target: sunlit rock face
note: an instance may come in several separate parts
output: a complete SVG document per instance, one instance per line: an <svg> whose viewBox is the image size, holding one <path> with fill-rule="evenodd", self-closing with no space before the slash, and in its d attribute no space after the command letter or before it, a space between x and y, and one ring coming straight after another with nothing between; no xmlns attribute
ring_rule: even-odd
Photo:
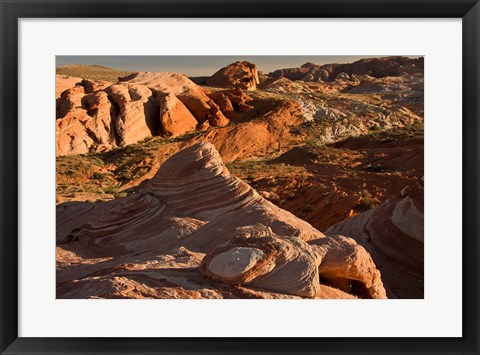
<svg viewBox="0 0 480 355"><path fill-rule="evenodd" d="M359 76L363 76L367 75L374 78L381 78L391 76L395 76L414 75L419 74L423 75L424 61L424 57L414 58L397 56L395 57L372 58L362 59L352 63L344 64L333 64L319 65L308 62L297 68L280 69L270 73L269 76L276 78L284 77L291 80L314 81L324 81L326 82L338 80L356 80Z"/></svg>
<svg viewBox="0 0 480 355"><path fill-rule="evenodd" d="M413 184L404 188L399 195L390 199L376 208L357 215L336 224L327 229L325 233L329 235L341 234L351 237L368 250L376 264L382 267L385 272L382 280L392 297L407 298L423 298L424 250L424 190L422 186ZM418 290L417 293L412 294L412 290Z"/></svg>
<svg viewBox="0 0 480 355"><path fill-rule="evenodd" d="M230 88L236 88L246 90L255 90L259 82L258 72L255 64L245 61L238 61L219 70L207 80L207 85L215 87Z"/></svg>
<svg viewBox="0 0 480 355"><path fill-rule="evenodd" d="M59 78L58 88L68 87L57 97L56 142L56 156L87 153L93 151L105 151L115 147L120 147L137 142L147 137L158 135L173 137L182 135L204 125L215 127L226 126L229 121L217 104L208 96L206 91L181 74L166 72L143 72L129 75L115 84L82 80L78 81Z"/></svg>
<svg viewBox="0 0 480 355"><path fill-rule="evenodd" d="M343 298L385 298L386 294L378 271L368 252L352 239L340 236L326 236L304 221L268 202L246 183L229 173L213 145L209 143L197 143L179 152L166 161L142 192L120 199L99 203L70 202L57 205L57 298Z"/></svg>

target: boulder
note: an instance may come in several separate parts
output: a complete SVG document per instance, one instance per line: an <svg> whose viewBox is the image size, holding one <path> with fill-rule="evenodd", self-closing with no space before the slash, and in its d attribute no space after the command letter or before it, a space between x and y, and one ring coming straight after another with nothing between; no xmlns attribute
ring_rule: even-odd
<svg viewBox="0 0 480 355"><path fill-rule="evenodd" d="M134 143L146 137L158 134L160 128L159 111L159 104L152 91L147 86L132 84L130 85L116 84L105 89L111 102L115 105L117 115L114 119L118 142L120 146Z"/></svg>
<svg viewBox="0 0 480 355"><path fill-rule="evenodd" d="M164 135L174 137L182 135L195 129L198 123L195 118L180 100L173 94L167 94L167 95L160 97L160 123L163 136Z"/></svg>
<svg viewBox="0 0 480 355"><path fill-rule="evenodd" d="M352 238L369 252L376 265L386 271L382 279L391 297L408 298L423 298L424 252L424 226L423 203L423 187L414 185L404 188L400 194L377 207L349 218L332 226L324 232L328 235L334 235L341 234Z"/></svg>
<svg viewBox="0 0 480 355"><path fill-rule="evenodd" d="M237 88L245 90L255 90L259 82L258 72L255 64L245 61L238 61L221 69L211 76L207 81L208 86L228 88Z"/></svg>

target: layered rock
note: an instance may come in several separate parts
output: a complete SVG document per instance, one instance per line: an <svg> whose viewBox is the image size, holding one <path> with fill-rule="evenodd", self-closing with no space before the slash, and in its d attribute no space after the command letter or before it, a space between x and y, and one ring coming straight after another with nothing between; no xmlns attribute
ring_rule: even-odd
<svg viewBox="0 0 480 355"><path fill-rule="evenodd" d="M158 101L151 89L146 86L140 85L125 85L115 84L105 89L108 97L115 107L117 115L114 119L118 142L120 146L134 143L146 137L158 134L160 128L159 115L159 106Z"/></svg>
<svg viewBox="0 0 480 355"><path fill-rule="evenodd" d="M221 69L207 79L207 85L215 87L230 88L237 88L245 90L255 90L259 82L258 72L255 64L245 61L238 61Z"/></svg>
<svg viewBox="0 0 480 355"><path fill-rule="evenodd" d="M92 148L99 150L109 149L116 144L116 139L117 135L114 126L116 111L105 92L98 92L87 94L84 87L80 85L62 92L59 106L56 111L59 116L56 121L56 155L80 154L88 152Z"/></svg>
<svg viewBox="0 0 480 355"><path fill-rule="evenodd" d="M290 127L304 123L304 117L301 108L296 102L286 100L281 103L269 106L265 113L259 117L237 125L232 125L202 134L196 137L192 138L191 142L207 141L211 142L220 153L225 162L229 162L247 157L251 158L257 156L262 156L266 154L280 151L284 149L295 141L296 137L290 133Z"/></svg>
<svg viewBox="0 0 480 355"><path fill-rule="evenodd" d="M169 136L181 135L195 129L198 123L193 115L179 99L174 94L168 94L159 98L160 102L160 124L162 131L162 135Z"/></svg>
<svg viewBox="0 0 480 355"><path fill-rule="evenodd" d="M240 89L230 89L232 90L218 91L213 91L207 92L207 95L213 99L217 103L221 109L228 117L230 113L235 112L248 112L254 108L250 103L254 100Z"/></svg>
<svg viewBox="0 0 480 355"><path fill-rule="evenodd" d="M161 134L168 136L178 136L206 125L216 127L225 126L229 121L217 104L208 96L206 92L183 75L175 73L137 73L124 78L116 84L112 85L102 82L83 80L73 87L63 91L57 101L57 143L57 155L64 155L86 153L90 151L107 150L113 147L131 144L150 136Z"/></svg>
<svg viewBox="0 0 480 355"><path fill-rule="evenodd" d="M207 96L206 91L194 83L184 75L178 73L164 72L140 72L121 79L119 83L124 85L133 84L142 85L147 87L161 95L172 94L176 96L188 109L200 124L207 121L214 127L226 125L228 121L215 102Z"/></svg>
<svg viewBox="0 0 480 355"><path fill-rule="evenodd" d="M353 239L345 237L341 235L337 235L332 238L327 237L310 242L310 244L322 259L319 269L320 277L328 280L331 285L348 293L353 293L368 298L386 298L386 292L383 286L380 273L376 268L371 268L374 263L368 252L361 246L356 243ZM348 267L345 266L347 260Z"/></svg>
<svg viewBox="0 0 480 355"><path fill-rule="evenodd" d="M287 95L299 104L305 121L313 121L322 122L322 131L317 136L318 143L332 143L348 137L357 136L368 133L372 130L406 126L423 120L423 105L412 103L406 98L420 97L418 102L423 102L423 91L413 91L421 88L417 85L420 80L409 80L402 78L386 78L375 80L359 81L361 80L352 81L349 75L342 72L338 81L323 83L315 83L291 80L283 77L264 86L264 91L282 95ZM378 93L388 95L388 99L384 99L379 95L372 95L367 98L361 96L357 98L356 95L342 95L348 93L362 94L361 90L355 91L355 87L364 87L373 82L382 82L382 85L378 84ZM398 87L398 91L392 91ZM377 93L373 91L368 94ZM416 111L409 110L410 107Z"/></svg>
<svg viewBox="0 0 480 355"><path fill-rule="evenodd" d="M78 83L82 81L82 79L81 78L63 75L56 75L56 99L60 98L61 93L65 91L66 90L73 88Z"/></svg>
<svg viewBox="0 0 480 355"><path fill-rule="evenodd" d="M423 187L415 184L404 188L400 194L374 209L359 214L334 225L324 232L328 235L342 234L354 239L368 250L376 264L382 271L382 279L391 297L408 298L423 298L424 250L424 240Z"/></svg>
<svg viewBox="0 0 480 355"><path fill-rule="evenodd" d="M279 78L284 77L292 80L315 81L323 81L327 82L337 80L351 80L352 75L367 75L376 78L381 78L389 76L398 76L419 74L423 75L424 57L415 58L401 57L385 57L383 58L374 58L362 59L353 63L343 64L333 64L319 65L312 63L306 63L298 68L280 69L268 74L271 78Z"/></svg>
<svg viewBox="0 0 480 355"><path fill-rule="evenodd" d="M352 240L344 237L327 237L307 223L267 201L248 185L228 172L215 148L210 143L199 143L181 151L166 161L143 192L120 199L102 203L66 203L57 205L57 298L106 298L111 297L134 298L287 298L301 297L320 298L349 298L353 297L384 298L385 294L378 271L366 251Z"/></svg>

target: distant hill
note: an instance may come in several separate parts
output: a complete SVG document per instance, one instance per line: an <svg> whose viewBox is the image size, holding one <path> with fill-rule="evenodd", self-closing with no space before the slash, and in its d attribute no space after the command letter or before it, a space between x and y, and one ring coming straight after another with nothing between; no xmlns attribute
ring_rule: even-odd
<svg viewBox="0 0 480 355"><path fill-rule="evenodd" d="M390 56L392 57L373 58L362 59L352 63L342 64L331 64L319 65L308 62L297 68L287 68L277 70L268 74L272 78L277 79L283 77L293 80L299 80L309 82L316 82L320 81L327 82L331 82L337 79L339 75L344 79L348 78L352 75L368 75L377 78L381 78L389 76L418 75L417 76L423 77L424 61L424 57L412 58L397 56Z"/></svg>
<svg viewBox="0 0 480 355"><path fill-rule="evenodd" d="M95 80L101 80L113 82L117 82L119 77L123 77L132 74L132 72L119 70L97 65L83 65L77 64L56 68L56 74L63 75L78 77L86 79Z"/></svg>

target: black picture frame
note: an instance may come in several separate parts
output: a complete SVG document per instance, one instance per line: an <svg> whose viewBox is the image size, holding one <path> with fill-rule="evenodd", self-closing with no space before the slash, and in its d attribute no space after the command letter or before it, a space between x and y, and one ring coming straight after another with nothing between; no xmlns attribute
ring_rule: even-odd
<svg viewBox="0 0 480 355"><path fill-rule="evenodd" d="M2 354L78 354L82 353L97 354L290 354L479 354L479 256L479 192L478 188L479 168L479 122L480 78L479 73L480 55L480 5L477 0L295 0L235 0L231 1L209 0L118 0L114 1L0 0L1 22L1 111L0 128L1 180L0 201L1 205L0 274L0 350ZM18 248L17 244L18 228L18 96L18 19L23 18L78 18L91 18L218 17L257 17L310 18L314 17L375 18L462 18L463 92L463 225L462 229L463 247L463 336L459 338L22 338L18 337Z"/></svg>

